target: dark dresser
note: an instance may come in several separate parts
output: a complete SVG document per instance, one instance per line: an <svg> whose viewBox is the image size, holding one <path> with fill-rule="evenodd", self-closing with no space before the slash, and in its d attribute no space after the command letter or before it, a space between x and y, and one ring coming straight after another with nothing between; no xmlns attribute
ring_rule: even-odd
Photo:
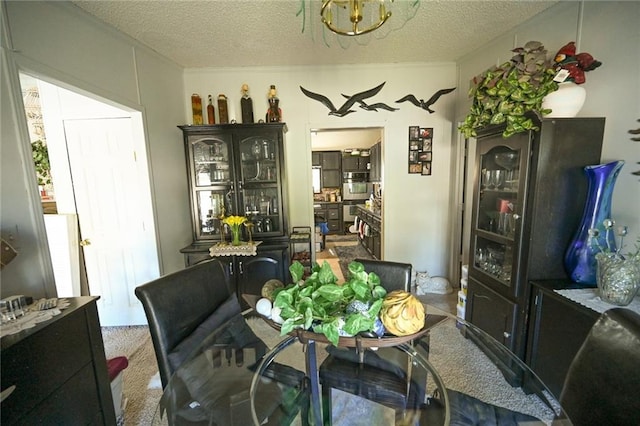
<svg viewBox="0 0 640 426"><path fill-rule="evenodd" d="M531 282L532 292L528 337L527 363L554 395L559 397L570 365L592 327L600 316L598 312L565 297L554 291L557 290L582 288L569 280L541 280Z"/></svg>
<svg viewBox="0 0 640 426"><path fill-rule="evenodd" d="M15 334L1 337L1 388L4 393L11 387L16 387L2 402L0 408L2 425L114 425L116 421L96 303L97 297L68 298L71 304L58 315L47 321Z"/></svg>

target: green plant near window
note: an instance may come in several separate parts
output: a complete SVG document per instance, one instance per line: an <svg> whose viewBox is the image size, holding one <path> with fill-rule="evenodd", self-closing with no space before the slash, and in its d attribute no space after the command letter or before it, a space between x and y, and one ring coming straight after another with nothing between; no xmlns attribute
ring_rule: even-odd
<svg viewBox="0 0 640 426"><path fill-rule="evenodd" d="M35 165L38 184L43 186L51 183L50 164L49 160L49 156L46 144L42 140L38 140L31 143L32 149L33 160Z"/></svg>
<svg viewBox="0 0 640 426"><path fill-rule="evenodd" d="M459 129L467 138L476 136L476 130L490 125L507 124L502 136L506 138L516 133L531 130L538 130L528 112L535 112L540 118L551 111L542 109L542 101L546 95L558 89L557 83L553 80L556 72L551 61L547 59L545 47L539 42L530 40L525 46L512 50L515 54L510 61L506 62L499 66L492 67L472 79L469 96L473 101L469 112Z"/></svg>

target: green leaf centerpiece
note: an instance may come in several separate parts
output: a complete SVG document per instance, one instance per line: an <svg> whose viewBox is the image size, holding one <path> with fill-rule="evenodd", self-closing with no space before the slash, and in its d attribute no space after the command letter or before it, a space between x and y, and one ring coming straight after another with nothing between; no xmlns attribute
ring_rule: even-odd
<svg viewBox="0 0 640 426"><path fill-rule="evenodd" d="M338 284L338 279L326 260L322 266L314 262L311 273L307 278L303 280L304 266L296 261L289 267L293 283L274 292L275 297L273 306L280 309L280 315L283 320L281 327L281 335L285 335L296 329L310 330L325 335L330 342L337 346L340 336L354 336L361 332L374 330L384 298L388 292L380 285L380 278L374 273L367 273L361 263L352 261L349 265L349 278L344 284Z"/></svg>

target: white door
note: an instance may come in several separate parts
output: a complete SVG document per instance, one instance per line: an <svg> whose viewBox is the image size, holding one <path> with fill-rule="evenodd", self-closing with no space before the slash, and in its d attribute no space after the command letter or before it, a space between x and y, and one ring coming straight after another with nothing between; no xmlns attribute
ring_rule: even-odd
<svg viewBox="0 0 640 426"><path fill-rule="evenodd" d="M132 119L127 118L64 120L64 127L80 229L90 294L100 296L98 307L101 326L147 324L142 306L134 294L135 287L157 277L159 273L158 261L152 213L149 180L145 156L136 153Z"/></svg>

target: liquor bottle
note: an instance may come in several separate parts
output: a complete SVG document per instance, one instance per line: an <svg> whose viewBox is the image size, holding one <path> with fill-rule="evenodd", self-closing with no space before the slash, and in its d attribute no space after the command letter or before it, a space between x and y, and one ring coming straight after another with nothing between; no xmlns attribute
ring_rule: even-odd
<svg viewBox="0 0 640 426"><path fill-rule="evenodd" d="M279 98L277 97L277 93L275 85L271 85L269 90L268 99L269 107L266 116L266 122L280 122L282 119L282 112L279 106Z"/></svg>
<svg viewBox="0 0 640 426"><path fill-rule="evenodd" d="M208 124L215 124L215 112L214 107L212 103L212 96L208 94L208 103L207 110L208 120Z"/></svg>
<svg viewBox="0 0 640 426"><path fill-rule="evenodd" d="M269 214L270 206L270 200L264 194L264 192L261 192L259 200L259 205L260 213L261 215L265 215Z"/></svg>
<svg viewBox="0 0 640 426"><path fill-rule="evenodd" d="M193 125L203 125L202 103L201 98L198 94L193 93L191 97L192 108L193 120Z"/></svg>
<svg viewBox="0 0 640 426"><path fill-rule="evenodd" d="M219 94L218 97L218 101L217 99L218 104L219 118L220 124L225 124L229 123L228 115L227 98L224 94Z"/></svg>
<svg viewBox="0 0 640 426"><path fill-rule="evenodd" d="M254 121L252 100L248 93L249 92L249 88L247 84L243 84L241 90L243 95L241 99L241 109L242 123L246 124L247 123L253 123Z"/></svg>

